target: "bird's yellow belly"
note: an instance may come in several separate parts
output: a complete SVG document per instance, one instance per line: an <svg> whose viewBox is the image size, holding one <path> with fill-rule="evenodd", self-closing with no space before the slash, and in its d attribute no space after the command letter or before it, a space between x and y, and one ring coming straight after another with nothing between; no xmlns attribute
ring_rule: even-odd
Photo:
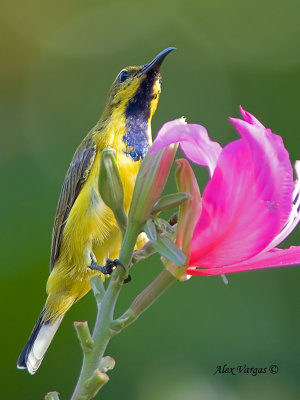
<svg viewBox="0 0 300 400"><path fill-rule="evenodd" d="M77 299L83 296L90 289L89 278L96 272L89 269L91 262L90 252L93 252L99 265L105 265L107 258L117 258L120 250L122 238L112 211L105 205L100 196L98 189L98 182L100 159L100 154L97 154L94 165L86 182L82 188L71 210L64 228L63 233L59 256L49 277L47 285L47 293L63 292L70 294ZM117 162L124 189L124 206L126 213L128 212L136 177L140 162L134 162L127 156L119 153L117 156Z"/></svg>
<svg viewBox="0 0 300 400"><path fill-rule="evenodd" d="M116 228L116 223L112 212L103 202L99 195L98 190L88 182L80 193L73 206L64 229L59 260L63 258L66 267L69 273L73 273L72 269L76 268L76 274L84 274L91 263L91 259L89 254L94 246L98 247L101 246L106 247L105 242L111 237L112 233ZM102 259L97 260L100 264Z"/></svg>
<svg viewBox="0 0 300 400"><path fill-rule="evenodd" d="M49 295L46 304L45 320L55 319L67 311L70 306L86 294L91 288L89 280L92 275L101 272L93 271L89 268L91 261L90 253L93 252L99 265L105 265L107 258L114 259L118 257L122 241L122 236L112 212L101 199L98 188L98 181L100 161L100 152L96 157L92 169L71 210L64 228L59 256L49 277L47 284L47 291ZM116 159L124 190L124 209L128 214L134 186L140 162L135 162L123 153L117 152ZM146 238L141 234L137 243L137 248L143 246Z"/></svg>

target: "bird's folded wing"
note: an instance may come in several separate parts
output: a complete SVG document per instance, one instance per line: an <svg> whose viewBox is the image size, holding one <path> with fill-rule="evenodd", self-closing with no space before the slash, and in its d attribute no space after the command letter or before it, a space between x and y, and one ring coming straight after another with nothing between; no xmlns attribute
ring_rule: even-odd
<svg viewBox="0 0 300 400"><path fill-rule="evenodd" d="M50 271L52 270L58 257L62 238L62 234L69 214L74 203L83 185L88 177L96 155L96 145L92 138L89 134L78 148L73 158L64 180L60 195L56 212L52 235L51 255L50 262Z"/></svg>

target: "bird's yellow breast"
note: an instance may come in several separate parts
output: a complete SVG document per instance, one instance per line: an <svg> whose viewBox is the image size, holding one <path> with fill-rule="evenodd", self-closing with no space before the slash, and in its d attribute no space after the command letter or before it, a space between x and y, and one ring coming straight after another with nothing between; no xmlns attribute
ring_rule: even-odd
<svg viewBox="0 0 300 400"><path fill-rule="evenodd" d="M111 257L112 252L118 254L121 242L121 236L116 221L112 212L104 203L99 193L99 179L101 150L98 150L92 167L88 177L79 194L69 214L63 233L60 254L57 264L63 263L69 273L74 273L74 268L78 272L85 273L89 264L85 254L85 247L88 242L92 243L91 250L95 251L98 263L104 263L105 259ZM135 162L121 150L119 148L116 152L116 160L124 189L124 208L126 213L128 212L131 200L136 177L140 162ZM116 236L118 240L113 240Z"/></svg>
<svg viewBox="0 0 300 400"><path fill-rule="evenodd" d="M47 288L48 294L57 292L57 295L48 297L48 317L54 318L54 310L60 309L60 311L67 310L73 301L82 297L90 290L89 278L96 272L89 269L90 261L90 251L94 253L99 264L104 265L107 258L117 258L121 247L122 237L116 221L112 212L104 203L99 193L99 180L101 149L96 155L93 165L87 180L83 186L70 212L63 233L60 254L48 279ZM135 162L122 151L116 151L116 159L124 189L124 210L128 213L136 177L140 162ZM65 292L65 303L60 303L62 298L60 293Z"/></svg>

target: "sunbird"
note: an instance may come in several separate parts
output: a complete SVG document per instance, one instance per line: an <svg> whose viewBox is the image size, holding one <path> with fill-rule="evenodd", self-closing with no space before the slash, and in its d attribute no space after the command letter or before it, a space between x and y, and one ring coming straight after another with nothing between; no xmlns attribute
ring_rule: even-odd
<svg viewBox="0 0 300 400"><path fill-rule="evenodd" d="M110 147L114 149L116 160L124 190L124 211L128 213L138 169L152 142L151 121L156 110L161 91L161 80L160 67L165 57L175 48L170 46L158 54L151 62L141 66L132 66L122 69L112 84L104 110L99 120L77 148L65 177L59 198L53 227L50 263L50 273L46 288L48 296L44 307L23 350L18 359L17 368L26 369L33 375L38 369L49 346L67 310L91 289L89 280L95 274L109 273L104 266L106 260L117 258L121 246L122 236L112 212L104 203L99 193L99 178L101 153L104 148Z"/></svg>

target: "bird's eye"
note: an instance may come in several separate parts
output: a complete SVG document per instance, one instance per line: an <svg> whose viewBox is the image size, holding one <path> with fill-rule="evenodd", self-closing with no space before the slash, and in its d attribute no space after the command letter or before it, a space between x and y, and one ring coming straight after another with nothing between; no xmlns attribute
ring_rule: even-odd
<svg viewBox="0 0 300 400"><path fill-rule="evenodd" d="M118 82L121 83L125 81L129 76L129 72L127 70L123 70L119 73L118 78Z"/></svg>

